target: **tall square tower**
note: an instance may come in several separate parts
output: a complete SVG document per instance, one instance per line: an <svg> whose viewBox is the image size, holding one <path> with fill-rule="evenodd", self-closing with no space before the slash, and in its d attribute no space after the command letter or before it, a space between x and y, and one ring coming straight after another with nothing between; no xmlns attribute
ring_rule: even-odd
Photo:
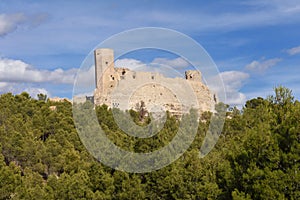
<svg viewBox="0 0 300 200"><path fill-rule="evenodd" d="M95 80L96 88L101 90L101 89L103 86L103 77L105 73L108 73L114 70L114 53L112 49L97 49L94 51L95 65Z"/></svg>

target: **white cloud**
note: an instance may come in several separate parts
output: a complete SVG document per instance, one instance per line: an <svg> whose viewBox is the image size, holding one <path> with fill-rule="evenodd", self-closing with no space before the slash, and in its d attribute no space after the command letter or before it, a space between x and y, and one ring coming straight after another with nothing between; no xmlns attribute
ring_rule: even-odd
<svg viewBox="0 0 300 200"><path fill-rule="evenodd" d="M92 87L94 90L95 86L95 66L93 65L86 69L80 69L77 74L76 79L76 81L75 79L77 85L83 87Z"/></svg>
<svg viewBox="0 0 300 200"><path fill-rule="evenodd" d="M128 58L123 59L119 59L115 61L115 67L120 67L129 68L130 70L137 71L145 71L158 73L162 74L166 77L183 77L184 75L180 73L177 69L183 69L183 67L189 66L189 62L188 64L184 59L180 58L173 59L161 58L156 58L150 63L146 64L141 61L133 59L126 59Z"/></svg>
<svg viewBox="0 0 300 200"><path fill-rule="evenodd" d="M54 83L73 84L75 76L77 69L73 69L65 70L59 68L52 71L46 70L41 70L37 69L26 63L20 60L16 60L4 58L0 60L0 81L3 82L27 82L36 83L47 82Z"/></svg>
<svg viewBox="0 0 300 200"><path fill-rule="evenodd" d="M245 94L240 92L231 92L233 93L227 92L227 101L229 105L233 106L237 106L238 108L242 108L247 100L247 98Z"/></svg>
<svg viewBox="0 0 300 200"><path fill-rule="evenodd" d="M235 71L228 71L220 73L220 75L223 81L225 88L227 100L227 104L241 106L245 103L246 99L246 95L240 92L239 91L245 83L248 78L249 78L249 74L243 72Z"/></svg>
<svg viewBox="0 0 300 200"><path fill-rule="evenodd" d="M123 59L117 59L115 62L115 67L118 68L127 68L133 70L138 69L146 66L145 65L143 62L142 62L138 60L134 59L131 59L125 58Z"/></svg>
<svg viewBox="0 0 300 200"><path fill-rule="evenodd" d="M275 58L271 59L267 59L269 60L262 59L259 61L255 60L253 61L249 64L245 66L246 69L252 71L258 72L262 72L275 65L283 59L280 58Z"/></svg>
<svg viewBox="0 0 300 200"><path fill-rule="evenodd" d="M30 88L25 88L24 91L28 93L32 98L37 98L37 95L42 93L43 94L47 95L47 97L50 97L51 96L49 92L45 89L43 88L29 87Z"/></svg>
<svg viewBox="0 0 300 200"><path fill-rule="evenodd" d="M154 66L158 67L175 68L182 69L187 67L190 66L190 62L189 64L187 61L180 57L174 59L160 58L155 58L150 62L152 63L147 64L135 59L130 59L126 58L122 59L117 59L115 62L115 67L122 68L120 67L128 68L132 70L136 70L141 71L141 70L150 66L150 67L154 67ZM150 69L148 68L148 70L152 70Z"/></svg>
<svg viewBox="0 0 300 200"><path fill-rule="evenodd" d="M30 27L34 27L39 25L43 22L48 18L48 15L44 13L40 14L32 15L30 16L23 13L16 13L14 14L0 14L0 36L4 36L14 31L21 26Z"/></svg>
<svg viewBox="0 0 300 200"><path fill-rule="evenodd" d="M298 54L300 53L300 46L298 46L287 50L287 52L289 55L293 55Z"/></svg>
<svg viewBox="0 0 300 200"><path fill-rule="evenodd" d="M249 74L243 72L237 71L224 71L226 72L221 72L220 75L226 87L229 87L225 89L228 91L231 90L235 90L233 91L240 89L244 83L245 80L249 78Z"/></svg>
<svg viewBox="0 0 300 200"><path fill-rule="evenodd" d="M77 69L64 70L59 68L51 71L49 70L41 70L37 69L26 63L20 60L16 60L4 58L0 59L0 94L3 93L10 92L16 94L20 93L24 91L29 93L31 97L36 98L39 93L47 94L49 98L51 95L47 89L40 87L40 83L68 84L73 84L75 76Z"/></svg>
<svg viewBox="0 0 300 200"><path fill-rule="evenodd" d="M187 62L187 61L180 57L174 59L160 58L156 58L151 62L154 64L158 64L165 65L172 68L185 68L191 65Z"/></svg>
<svg viewBox="0 0 300 200"><path fill-rule="evenodd" d="M39 93L45 94L49 97L51 96L50 92L44 88L36 87L34 85L30 84L25 84L6 82L0 82L0 94L6 93L10 92L14 94L18 94L23 92L27 92L32 98L37 98L37 94L41 94Z"/></svg>
<svg viewBox="0 0 300 200"><path fill-rule="evenodd" d="M209 82L215 83L213 82L218 83L218 81L212 81L215 80L213 79L218 80L220 77L223 82L224 86L224 88L220 85L210 85L210 89L218 93L222 94L222 90L225 89L226 98L226 102L224 103L231 105L240 107L245 104L246 99L246 95L243 93L239 92L239 91L245 83L248 78L249 78L249 74L243 72L237 71L224 71L226 72L221 72L218 77L213 77L211 81Z"/></svg>

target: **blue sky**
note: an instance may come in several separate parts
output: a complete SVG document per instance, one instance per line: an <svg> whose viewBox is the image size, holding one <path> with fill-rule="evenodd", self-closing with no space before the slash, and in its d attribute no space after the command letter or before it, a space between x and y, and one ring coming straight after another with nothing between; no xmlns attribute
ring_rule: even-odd
<svg viewBox="0 0 300 200"><path fill-rule="evenodd" d="M46 93L50 96L72 97L73 83L76 72L86 56L96 45L113 35L129 29L145 27L160 27L172 29L183 33L192 38L203 46L217 64L227 92L228 103L234 105L242 105L246 100L259 96L265 97L272 93L273 88L278 85L284 85L292 90L296 98L300 100L300 73L300 2L296 0L280 1L282 0L208 1L149 1L145 0L135 1L93 1L46 1L30 0L26 1L0 0L0 93L9 92L18 93L24 90L29 92L33 96L41 92ZM121 63L149 63L155 58L135 53L124 57ZM174 63L174 57L165 57L165 62ZM162 59L163 54L156 56Z"/></svg>

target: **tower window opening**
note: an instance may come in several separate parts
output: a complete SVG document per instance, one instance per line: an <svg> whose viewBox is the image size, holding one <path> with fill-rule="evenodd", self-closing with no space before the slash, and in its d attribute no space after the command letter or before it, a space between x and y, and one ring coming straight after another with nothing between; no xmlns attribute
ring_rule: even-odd
<svg viewBox="0 0 300 200"><path fill-rule="evenodd" d="M125 75L126 71L124 69L122 72L122 75Z"/></svg>
<svg viewBox="0 0 300 200"><path fill-rule="evenodd" d="M154 76L152 75L151 77L153 81L154 77Z"/></svg>
<svg viewBox="0 0 300 200"><path fill-rule="evenodd" d="M108 65L108 62L106 60L105 64Z"/></svg>

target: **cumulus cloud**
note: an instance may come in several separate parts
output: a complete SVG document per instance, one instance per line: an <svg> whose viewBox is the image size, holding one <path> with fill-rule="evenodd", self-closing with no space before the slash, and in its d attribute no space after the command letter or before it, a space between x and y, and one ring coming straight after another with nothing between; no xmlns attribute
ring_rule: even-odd
<svg viewBox="0 0 300 200"><path fill-rule="evenodd" d="M248 78L249 78L249 74L243 72L237 71L228 71L220 73L220 75L223 81L226 93L227 101L227 103L231 105L235 105L240 106L244 104L246 100L246 95L240 92L239 91L245 83Z"/></svg>
<svg viewBox="0 0 300 200"><path fill-rule="evenodd" d="M93 88L94 90L95 86L95 66L93 65L86 69L80 69L77 74L76 79L75 81L77 85L79 85L83 87L89 87L89 86Z"/></svg>
<svg viewBox="0 0 300 200"><path fill-rule="evenodd" d="M41 70L34 67L20 60L16 60L5 58L0 58L0 94L3 93L10 92L16 94L20 93L24 91L29 93L31 97L36 98L37 94L41 93L51 96L50 92L46 89L40 86L47 83L58 84L73 84L77 70L73 68L74 69L64 70L59 68L52 70Z"/></svg>
<svg viewBox="0 0 300 200"><path fill-rule="evenodd" d="M279 58L274 58L272 59L267 59L269 60L262 59L258 61L256 60L253 61L249 64L245 66L246 69L250 71L261 72L263 72L269 68L275 65L283 59Z"/></svg>
<svg viewBox="0 0 300 200"><path fill-rule="evenodd" d="M237 71L224 71L226 72L221 72L220 75L224 83L228 88L227 90L237 90L241 88L244 83L245 80L249 78L249 74L243 72Z"/></svg>
<svg viewBox="0 0 300 200"><path fill-rule="evenodd" d="M41 70L37 69L26 63L20 60L16 60L4 58L0 60L0 81L3 82L23 82L21 83L27 82L34 83L49 82L54 83L73 84L75 76L77 69L64 70L59 68L52 71L46 70Z"/></svg>
<svg viewBox="0 0 300 200"><path fill-rule="evenodd" d="M172 59L162 58L158 58L152 59L154 60L149 63L144 63L141 61L134 59L126 59L128 58L123 59L119 59L115 61L115 67L120 67L129 68L130 70L139 71L144 71L158 73L162 74L166 77L172 77L172 78L177 77L181 77L185 76L178 71L176 70L183 69L190 65L185 60L179 57L180 58Z"/></svg>
<svg viewBox="0 0 300 200"><path fill-rule="evenodd" d="M125 58L123 59L117 59L115 62L115 67L120 68L128 68L132 70L138 69L142 67L145 67L145 64L142 62L138 60L134 59L131 59Z"/></svg>
<svg viewBox="0 0 300 200"><path fill-rule="evenodd" d="M287 52L289 55L293 55L298 54L300 53L300 46L296 46L298 47L294 47L292 48L287 50Z"/></svg>
<svg viewBox="0 0 300 200"><path fill-rule="evenodd" d="M187 67L191 65L187 62L187 61L180 57L174 59L162 58L156 58L151 61L151 63L147 64L146 64L141 61L134 59L126 59L128 58L121 59L117 59L115 62L115 67L124 67L133 70L139 69L151 66L165 66L171 68L177 68L182 69Z"/></svg>
<svg viewBox="0 0 300 200"><path fill-rule="evenodd" d="M48 91L44 88L30 87L29 88L25 88L24 91L28 93L32 98L37 98L38 93L39 94L44 94L48 96L46 97L50 97L51 96L49 92L50 91Z"/></svg>
<svg viewBox="0 0 300 200"><path fill-rule="evenodd" d="M246 94L242 93L239 91L245 83L249 77L249 74L243 72L237 71L224 71L226 72L221 72L218 77L213 77L211 81L209 82L215 83L213 82L217 83L219 81L212 81L215 80L213 79L218 80L220 77L223 82L224 86L224 88L220 85L211 85L209 88L218 93L222 93L222 90L225 89L226 99L226 103L230 105L241 107L245 103L246 99Z"/></svg>
<svg viewBox="0 0 300 200"><path fill-rule="evenodd" d="M156 58L151 62L154 64L160 64L168 66L174 68L186 68L191 65L187 62L187 61L180 57L174 59L160 58Z"/></svg>
<svg viewBox="0 0 300 200"><path fill-rule="evenodd" d="M48 18L48 15L44 13L40 14L32 15L30 16L23 13L16 13L14 14L0 14L0 36L4 36L14 31L21 26L30 27L34 27L39 25L43 22Z"/></svg>
<svg viewBox="0 0 300 200"><path fill-rule="evenodd" d="M18 83L4 82L0 82L0 94L9 92L14 94L18 94L23 92L27 92L32 98L37 98L37 94L41 94L39 93L45 94L49 97L51 96L50 92L47 89L35 86L33 85L35 84L26 83L22 84Z"/></svg>

